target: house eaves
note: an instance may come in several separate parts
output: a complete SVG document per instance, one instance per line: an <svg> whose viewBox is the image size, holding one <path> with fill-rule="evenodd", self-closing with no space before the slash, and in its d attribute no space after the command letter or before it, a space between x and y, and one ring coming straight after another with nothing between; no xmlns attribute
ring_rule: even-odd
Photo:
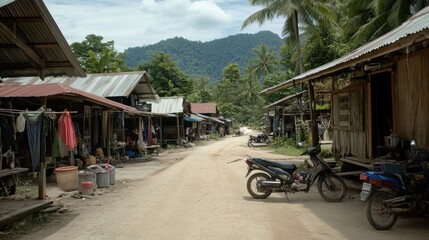
<svg viewBox="0 0 429 240"><path fill-rule="evenodd" d="M6 5L0 7L0 77L39 76L42 80L46 76L59 76L63 75L72 76L85 76L85 72L78 62L66 40L42 0L16 0Z"/></svg>

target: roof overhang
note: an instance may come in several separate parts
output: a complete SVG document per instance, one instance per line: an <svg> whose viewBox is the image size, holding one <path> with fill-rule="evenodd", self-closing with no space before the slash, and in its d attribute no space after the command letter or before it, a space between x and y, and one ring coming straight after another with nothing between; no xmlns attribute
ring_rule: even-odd
<svg viewBox="0 0 429 240"><path fill-rule="evenodd" d="M265 109L275 106L279 105L291 99L298 97L302 95L307 91L305 90L303 91L302 91L298 93L291 95L288 96L277 101L263 107L263 109Z"/></svg>
<svg viewBox="0 0 429 240"><path fill-rule="evenodd" d="M43 80L45 76L58 76L63 75L84 77L85 73L83 69L80 65L57 25L42 0L16 0L6 5L0 7L0 77L40 76Z"/></svg>

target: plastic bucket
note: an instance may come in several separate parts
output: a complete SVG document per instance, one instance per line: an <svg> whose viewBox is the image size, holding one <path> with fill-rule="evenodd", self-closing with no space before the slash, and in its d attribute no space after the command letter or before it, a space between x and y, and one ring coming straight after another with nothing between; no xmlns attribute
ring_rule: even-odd
<svg viewBox="0 0 429 240"><path fill-rule="evenodd" d="M57 183L59 188L63 190L64 191L72 191L77 189L78 185L78 176L77 171L78 173L78 167L74 166L68 166L66 167L60 167L55 169Z"/></svg>
<svg viewBox="0 0 429 240"><path fill-rule="evenodd" d="M115 167L109 164L108 164L103 164L102 167L105 168L106 168L106 165L108 166L108 168L110 176L110 185L114 185L115 183Z"/></svg>
<svg viewBox="0 0 429 240"><path fill-rule="evenodd" d="M91 181L83 181L82 183L81 181L82 194L91 195L93 194L93 182Z"/></svg>
<svg viewBox="0 0 429 240"><path fill-rule="evenodd" d="M104 170L101 172L97 172L96 180L98 188L106 188L110 186L110 175L109 171L104 171Z"/></svg>
<svg viewBox="0 0 429 240"><path fill-rule="evenodd" d="M87 181L88 181L92 182L92 186L93 190L96 190L97 188L96 178L96 174L95 172L87 171L79 171L78 174L78 178L79 182L78 187L78 192L81 193L83 192L82 186L82 182Z"/></svg>

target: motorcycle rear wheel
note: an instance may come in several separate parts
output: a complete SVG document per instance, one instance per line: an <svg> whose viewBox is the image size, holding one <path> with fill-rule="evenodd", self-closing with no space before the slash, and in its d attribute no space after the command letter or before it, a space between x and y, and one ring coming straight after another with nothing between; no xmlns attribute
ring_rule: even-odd
<svg viewBox="0 0 429 240"><path fill-rule="evenodd" d="M328 202L337 202L341 201L344 197L346 193L346 187L345 183L342 178L332 173L327 173L329 174L321 174L318 179L318 191L322 198Z"/></svg>
<svg viewBox="0 0 429 240"><path fill-rule="evenodd" d="M247 182L247 189L250 195L255 199L264 199L271 195L272 191L270 190L263 190L260 185L260 182L266 180L271 180L270 176L264 173L256 173L249 177L249 178Z"/></svg>
<svg viewBox="0 0 429 240"><path fill-rule="evenodd" d="M390 209L386 208L382 201L395 197L390 193L383 191L375 191L370 197L366 203L365 210L367 218L370 224L377 230L388 230L397 222L398 215Z"/></svg>

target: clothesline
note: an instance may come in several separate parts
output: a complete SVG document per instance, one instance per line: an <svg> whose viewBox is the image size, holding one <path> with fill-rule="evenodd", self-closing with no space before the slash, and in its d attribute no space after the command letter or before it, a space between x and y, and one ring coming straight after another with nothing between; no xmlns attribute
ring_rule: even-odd
<svg viewBox="0 0 429 240"><path fill-rule="evenodd" d="M0 112L13 113L40 113L42 112L36 111L20 110L16 109L12 109L0 108ZM65 112L63 111L59 112L55 111L44 111L44 112L41 113L47 114L61 114ZM70 113L78 113L78 111L67 111Z"/></svg>

